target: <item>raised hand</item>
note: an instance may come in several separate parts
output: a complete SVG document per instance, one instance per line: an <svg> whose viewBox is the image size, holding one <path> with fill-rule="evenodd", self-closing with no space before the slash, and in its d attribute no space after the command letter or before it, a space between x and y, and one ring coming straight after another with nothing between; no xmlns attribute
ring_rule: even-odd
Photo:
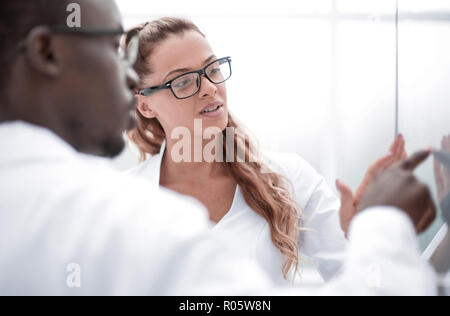
<svg viewBox="0 0 450 316"><path fill-rule="evenodd" d="M424 184L418 181L413 174L414 170L429 157L431 151L421 151L381 173L375 177L361 198L358 212L377 206L393 206L405 212L411 219L418 233L424 232L433 222L436 216L436 209L429 188Z"/></svg>
<svg viewBox="0 0 450 316"><path fill-rule="evenodd" d="M361 198L376 175L397 163L398 161L405 160L407 156L405 149L405 141L403 135L398 135L391 146L388 154L375 161L368 169L362 181L355 194L352 191L348 185L338 180L336 182L337 188L341 194L341 203L340 216L341 226L344 232L347 234L350 223L354 216L356 215Z"/></svg>

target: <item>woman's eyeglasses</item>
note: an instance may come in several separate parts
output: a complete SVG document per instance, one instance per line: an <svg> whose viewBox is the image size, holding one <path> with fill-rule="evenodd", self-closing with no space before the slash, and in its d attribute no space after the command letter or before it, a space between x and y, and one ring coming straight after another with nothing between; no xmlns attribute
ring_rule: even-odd
<svg viewBox="0 0 450 316"><path fill-rule="evenodd" d="M138 92L140 95L149 96L159 91L170 89L175 97L178 99L187 99L197 94L201 88L201 77L204 75L212 84L221 84L228 80L232 76L231 61L231 57L226 57L217 60L209 64L204 68L202 70L185 73L162 85L152 87L144 89Z"/></svg>

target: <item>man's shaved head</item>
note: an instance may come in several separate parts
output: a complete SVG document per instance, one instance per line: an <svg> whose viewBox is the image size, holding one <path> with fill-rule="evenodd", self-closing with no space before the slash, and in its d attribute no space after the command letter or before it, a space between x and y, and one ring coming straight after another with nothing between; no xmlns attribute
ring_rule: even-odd
<svg viewBox="0 0 450 316"><path fill-rule="evenodd" d="M0 5L0 95L3 95L4 90L8 81L12 64L14 60L18 43L25 38L29 31L34 27L38 25L65 25L67 14L66 9L68 4L73 1L67 0L1 0Z"/></svg>

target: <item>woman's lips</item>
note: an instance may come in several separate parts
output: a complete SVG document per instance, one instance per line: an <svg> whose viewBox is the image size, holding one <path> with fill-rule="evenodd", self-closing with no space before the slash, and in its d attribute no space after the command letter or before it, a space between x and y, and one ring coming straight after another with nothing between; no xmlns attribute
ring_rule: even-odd
<svg viewBox="0 0 450 316"><path fill-rule="evenodd" d="M218 101L214 101L216 102L212 102L205 106L204 106L200 112L201 113L203 112L212 110L218 107L219 106L223 106L223 103L222 103Z"/></svg>
<svg viewBox="0 0 450 316"><path fill-rule="evenodd" d="M224 112L223 105L217 105L215 106L211 106L207 107L207 109L201 112L200 115L207 117L214 118L221 116Z"/></svg>

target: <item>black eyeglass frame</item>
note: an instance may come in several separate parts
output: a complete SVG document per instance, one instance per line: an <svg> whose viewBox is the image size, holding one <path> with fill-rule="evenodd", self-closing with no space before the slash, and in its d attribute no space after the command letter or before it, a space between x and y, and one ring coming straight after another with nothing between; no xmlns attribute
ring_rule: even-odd
<svg viewBox="0 0 450 316"><path fill-rule="evenodd" d="M60 26L46 26L52 34L57 34L74 36L91 37L114 36L122 36L127 35L128 40L128 44L134 41L133 45L127 45L127 50L129 46L134 46L133 49L137 51L133 53L135 56L129 59L130 64L134 64L137 58L137 52L139 44L139 33L134 30L126 31L121 27L117 29L104 29L68 27L69 26ZM26 49L26 44L25 40L23 40L17 44L17 49L19 53L23 53ZM125 50L122 59L127 60L128 56L126 54Z"/></svg>
<svg viewBox="0 0 450 316"><path fill-rule="evenodd" d="M231 78L232 74L231 57L226 57L215 60L206 66L202 69L197 71L193 71L182 74L167 82L161 85L156 86L143 89L138 92L138 95L149 96L159 91L166 90L170 89L175 98L180 100L187 99L195 95L200 91L201 87L201 77L204 75L211 83L216 84L220 84L225 82ZM197 74L199 75L197 84L198 88L196 92L189 96L181 98L177 96L172 87L172 83L180 78L190 74ZM230 68L230 74L228 78L220 82L215 82L207 75L206 71L210 66L216 63L221 61L225 61L225 59L228 63Z"/></svg>

